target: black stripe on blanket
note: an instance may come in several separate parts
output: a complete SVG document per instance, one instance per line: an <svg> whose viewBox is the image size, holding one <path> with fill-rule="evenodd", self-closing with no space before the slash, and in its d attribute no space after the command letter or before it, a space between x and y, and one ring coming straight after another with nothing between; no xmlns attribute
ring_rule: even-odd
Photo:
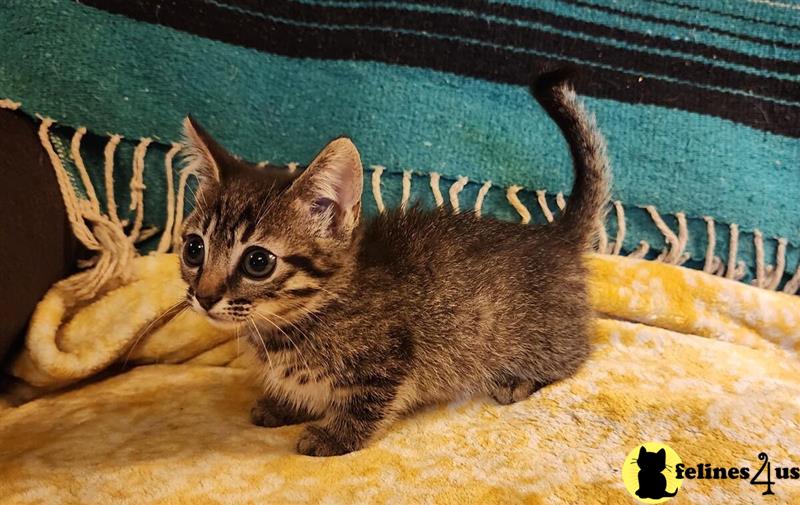
<svg viewBox="0 0 800 505"><path fill-rule="evenodd" d="M779 68L785 73L800 73L798 62L758 59L737 52L617 30L588 22L573 20L529 8L458 1L460 8L482 7L472 15L426 12L392 8L341 8L280 1L231 0L209 3L151 0L82 0L81 4L88 4L142 21L160 24L220 41L293 57L369 60L434 69L497 82L526 85L533 74L556 65L578 62L581 72L578 85L584 94L626 102L660 105L717 116L771 132L800 138L800 85L789 80L711 65L693 60L591 42L533 28L497 23L482 16L499 15L615 39L656 49L680 50L707 57L716 55L731 62L760 69ZM440 6L453 2L447 0L431 4Z"/></svg>

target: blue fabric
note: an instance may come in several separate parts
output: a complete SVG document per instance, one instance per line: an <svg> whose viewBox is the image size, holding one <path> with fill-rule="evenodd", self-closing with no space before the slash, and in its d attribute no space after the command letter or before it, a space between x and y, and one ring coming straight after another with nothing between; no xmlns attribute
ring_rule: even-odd
<svg viewBox="0 0 800 505"><path fill-rule="evenodd" d="M9 0L0 5L0 96L20 101L26 113L53 116L63 127L85 126L100 136L112 131L127 137L118 155L118 204L125 209L132 146L139 137L150 136L157 140L148 152L146 224L163 224L163 155L170 142L178 139L181 117L190 112L229 149L251 160L307 162L331 138L345 133L356 141L366 165L385 165L384 198L389 206L399 202L401 171L408 168L425 175L434 170L443 174L442 193L460 175L473 181L461 195L462 206L470 208L481 182L491 180L495 184L486 201L485 213L506 219L519 218L505 200L505 186L523 185L522 200L541 221L533 190L569 191L572 176L566 147L555 127L522 86L492 82L428 69L366 61L328 61L286 57L228 44L90 8L68 0ZM771 262L777 236L790 240L788 267L794 269L800 245L800 139L770 133L717 117L665 107L589 97L585 101L608 138L615 179L613 197L624 202L628 219L625 249L630 250L645 239L658 251L665 241L641 206L654 204L675 231L674 212L686 212L690 222L689 252L697 265L706 248L705 215L712 216L719 222L717 255L727 256L727 224L738 223L743 232L738 255L753 269L752 231L759 228L767 238L766 255ZM527 5L575 19L590 18L595 23L693 40L749 54L800 61L800 52L636 19L557 1L506 0L505 4ZM792 42L800 40L800 28L771 27L711 13L702 13L703 24ZM590 0L592 4L684 21L697 20L697 12L663 3ZM747 3L735 12L769 21L787 20L761 5ZM101 187L100 140L84 150L97 186ZM427 177L414 178L414 194L432 204ZM797 83L797 74L746 68L753 75L777 76ZM733 12L728 2L682 2ZM405 9L451 11L455 8L414 5ZM350 2L302 2L357 7L366 4ZM616 45L636 48L627 42L610 41ZM576 34L580 39L593 40L592 35ZM536 27L537 22L514 22ZM370 196L367 210L375 210ZM689 55L704 62L710 58ZM719 63L741 69L743 65Z"/></svg>

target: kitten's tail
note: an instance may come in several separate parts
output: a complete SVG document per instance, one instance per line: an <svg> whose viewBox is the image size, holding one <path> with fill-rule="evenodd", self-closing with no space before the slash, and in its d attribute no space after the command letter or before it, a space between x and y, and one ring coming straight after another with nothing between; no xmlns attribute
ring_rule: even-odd
<svg viewBox="0 0 800 505"><path fill-rule="evenodd" d="M570 81L574 71L567 67L543 74L538 77L533 87L534 96L559 127L569 146L573 161L575 176L572 192L565 210L559 222L565 234L573 236L587 248L592 247L596 241L599 227L603 225L609 199L611 178L605 140L597 128L593 115L587 113L582 103L575 93Z"/></svg>

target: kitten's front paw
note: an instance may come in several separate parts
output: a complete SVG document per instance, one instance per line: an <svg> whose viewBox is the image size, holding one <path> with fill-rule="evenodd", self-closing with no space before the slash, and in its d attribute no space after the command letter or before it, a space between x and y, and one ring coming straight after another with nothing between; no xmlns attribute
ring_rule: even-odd
<svg viewBox="0 0 800 505"><path fill-rule="evenodd" d="M301 454L309 456L322 457L333 456L345 454L351 451L338 442L326 429L318 426L310 425L301 434L297 444L297 452Z"/></svg>

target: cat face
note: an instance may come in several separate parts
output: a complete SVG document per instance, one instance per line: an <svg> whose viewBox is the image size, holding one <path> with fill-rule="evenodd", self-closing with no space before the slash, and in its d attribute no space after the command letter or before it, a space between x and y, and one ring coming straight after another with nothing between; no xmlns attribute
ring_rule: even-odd
<svg viewBox="0 0 800 505"><path fill-rule="evenodd" d="M637 461L638 466L643 470L654 472L662 472L666 467L666 453L663 448L656 452L648 452L643 445L640 449Z"/></svg>
<svg viewBox="0 0 800 505"><path fill-rule="evenodd" d="M282 324L312 311L324 303L332 288L347 271L353 234L358 224L363 173L358 151L349 139L341 138L329 143L302 173L296 176L279 167L258 167L238 159L228 153L188 117L184 125L186 168L197 174L200 184L197 191L195 211L187 218L182 234L181 273L189 287L187 298L194 309L220 324L251 324L263 327Z"/></svg>

